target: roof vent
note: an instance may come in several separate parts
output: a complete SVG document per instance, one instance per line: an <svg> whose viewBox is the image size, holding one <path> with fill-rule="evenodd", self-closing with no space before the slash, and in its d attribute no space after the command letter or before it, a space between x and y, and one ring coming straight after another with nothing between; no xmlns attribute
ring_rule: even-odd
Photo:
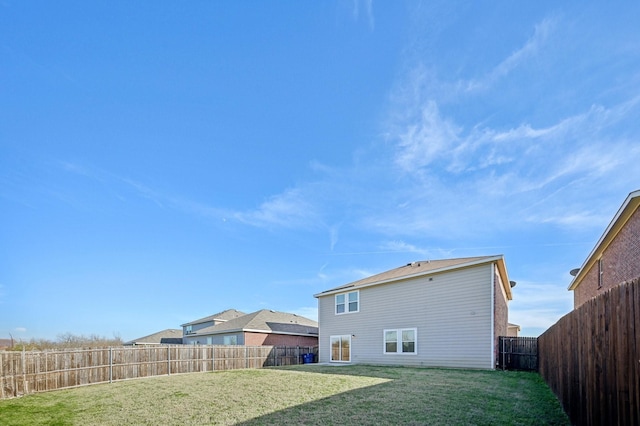
<svg viewBox="0 0 640 426"><path fill-rule="evenodd" d="M517 281L509 281L509 282L511 288L515 287L517 283L515 282Z"/></svg>
<svg viewBox="0 0 640 426"><path fill-rule="evenodd" d="M580 269L581 268L576 268L574 269L573 269L569 272L570 274L571 275L575 277L579 273Z"/></svg>

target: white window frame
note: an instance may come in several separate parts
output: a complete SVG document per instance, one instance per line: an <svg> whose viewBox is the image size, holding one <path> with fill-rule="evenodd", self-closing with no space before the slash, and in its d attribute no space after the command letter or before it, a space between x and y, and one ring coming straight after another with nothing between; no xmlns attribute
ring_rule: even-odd
<svg viewBox="0 0 640 426"><path fill-rule="evenodd" d="M329 350L329 358L330 362L345 363L350 363L353 356L352 346L351 335L330 335ZM339 338L341 342L340 349L340 358L342 358L342 340L348 340L349 344L349 360L344 360L340 359L335 361L332 356L333 354L333 345L332 345L334 338Z"/></svg>
<svg viewBox="0 0 640 426"><path fill-rule="evenodd" d="M409 328L389 329L383 329L383 355L418 355L418 335L417 328L413 327L407 327ZM402 337L403 331L413 331L414 335L414 352L402 352L403 344ZM386 336L387 332L396 332L396 352L387 352L387 345Z"/></svg>
<svg viewBox="0 0 640 426"><path fill-rule="evenodd" d="M355 313L359 312L360 304L359 290L354 291L336 294L334 298L334 309L335 315L341 315ZM349 308L350 303L355 303L349 301L349 294L356 294L356 299L355 301L357 309L352 311ZM339 307L338 299L340 296L344 296L344 303L339 304L344 306L344 312L338 312L338 305Z"/></svg>
<svg viewBox="0 0 640 426"><path fill-rule="evenodd" d="M604 272L603 263L603 259L601 258L597 260L598 266L598 285L597 289L601 289L603 286L603 276Z"/></svg>

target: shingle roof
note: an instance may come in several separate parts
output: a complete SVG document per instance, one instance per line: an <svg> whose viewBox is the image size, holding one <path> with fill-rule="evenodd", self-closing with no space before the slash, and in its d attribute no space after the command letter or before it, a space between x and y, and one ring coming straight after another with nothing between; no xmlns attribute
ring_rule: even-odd
<svg viewBox="0 0 640 426"><path fill-rule="evenodd" d="M124 345L157 344L182 344L182 329L167 329L162 331L154 333L150 335L129 341L124 343Z"/></svg>
<svg viewBox="0 0 640 426"><path fill-rule="evenodd" d="M216 320L222 321L226 321L246 315L246 313L233 309L230 309L202 318L180 325L183 327L189 325L193 325Z"/></svg>
<svg viewBox="0 0 640 426"><path fill-rule="evenodd" d="M318 323L310 319L294 314L263 309L228 321L223 323L201 329L194 333L196 335L205 335L226 333L238 331L260 331L270 333L282 333L291 334L314 335L318 335Z"/></svg>
<svg viewBox="0 0 640 426"><path fill-rule="evenodd" d="M502 259L501 255L495 256L487 256L460 258L436 260L429 260L412 262L400 267L393 269L353 282L318 293L313 297L318 297L341 290L355 288L407 278L459 268L475 265L494 260Z"/></svg>

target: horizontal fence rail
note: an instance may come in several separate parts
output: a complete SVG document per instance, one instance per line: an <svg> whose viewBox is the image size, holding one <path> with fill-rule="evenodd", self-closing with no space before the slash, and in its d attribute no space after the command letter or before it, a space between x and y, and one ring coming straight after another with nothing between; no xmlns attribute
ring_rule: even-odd
<svg viewBox="0 0 640 426"><path fill-rule="evenodd" d="M154 347L142 346L43 351L0 351L0 399L9 398L38 392L139 378L175 374L302 364L302 355L310 353L317 355L318 347L246 346L230 346L163 345Z"/></svg>
<svg viewBox="0 0 640 426"><path fill-rule="evenodd" d="M520 337L500 336L498 350L499 354L498 359L498 368L509 370L538 371L538 345L536 337Z"/></svg>
<svg viewBox="0 0 640 426"><path fill-rule="evenodd" d="M560 401L572 424L585 425L640 425L640 279L634 279L593 298L562 318L538 338L540 359L539 370L541 375Z"/></svg>

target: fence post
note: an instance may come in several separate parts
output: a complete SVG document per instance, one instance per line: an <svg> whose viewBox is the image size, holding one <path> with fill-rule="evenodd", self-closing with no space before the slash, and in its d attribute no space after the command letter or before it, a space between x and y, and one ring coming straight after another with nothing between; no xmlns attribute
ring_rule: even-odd
<svg viewBox="0 0 640 426"><path fill-rule="evenodd" d="M112 383L113 377L113 348L111 347L109 347L109 383Z"/></svg>
<svg viewBox="0 0 640 426"><path fill-rule="evenodd" d="M300 356L300 347L298 346L296 346L296 352L295 350L296 356L296 365L299 364Z"/></svg>
<svg viewBox="0 0 640 426"><path fill-rule="evenodd" d="M22 356L22 360L23 380L23 389L24 395L28 394L28 388L26 376L26 356L25 347L23 346Z"/></svg>
<svg viewBox="0 0 640 426"><path fill-rule="evenodd" d="M4 382L5 380L3 366L3 351L0 351L0 399L5 399Z"/></svg>
<svg viewBox="0 0 640 426"><path fill-rule="evenodd" d="M168 375L172 374L171 373L171 360L170 347L168 344L167 349L167 358L168 366L167 364L168 371Z"/></svg>

